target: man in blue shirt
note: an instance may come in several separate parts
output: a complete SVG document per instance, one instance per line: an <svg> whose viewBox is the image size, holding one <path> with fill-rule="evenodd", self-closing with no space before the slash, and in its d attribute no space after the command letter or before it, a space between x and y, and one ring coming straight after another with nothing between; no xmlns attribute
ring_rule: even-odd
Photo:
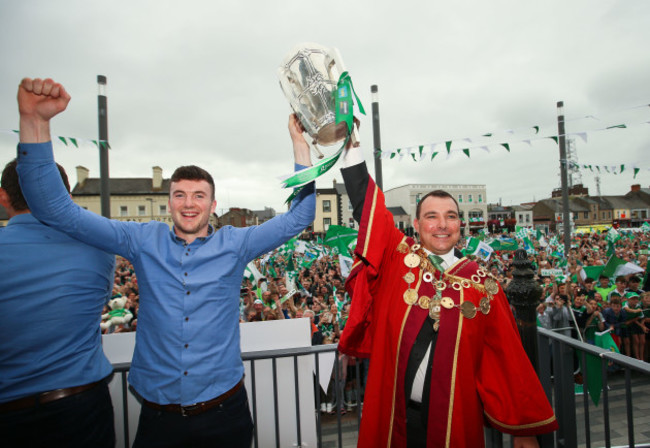
<svg viewBox="0 0 650 448"><path fill-rule="evenodd" d="M0 182L0 204L5 207L10 218L8 226L0 231L0 335L0 445L11 447L39 446L94 447L113 447L115 442L112 403L105 378L111 374L112 368L101 347L100 321L102 308L110 296L113 280L114 256L80 242L63 233L42 224L31 214L20 189L15 159L4 168ZM60 176L69 192L67 176L60 166Z"/></svg>
<svg viewBox="0 0 650 448"><path fill-rule="evenodd" d="M215 231L208 221L216 206L213 178L204 170L195 166L179 167L171 177L169 208L174 225L171 232L165 223L153 221L148 223L123 222L106 219L75 205L63 189L55 173L49 129L49 119L66 109L70 97L61 85L52 81L26 78L21 83L18 94L20 117L19 174L24 193L35 216L47 224L100 249L111 250L131 261L136 271L140 292L140 304L136 345L128 381L144 399L134 446L251 446L252 422L243 382L244 369L240 353L239 317L239 292L244 269L251 260L275 248L300 232L314 220L315 198L313 182L305 187L293 201L289 211L259 226L236 228L228 226ZM297 168L310 165L309 147L302 136L302 129L296 117L291 116L289 125Z"/></svg>

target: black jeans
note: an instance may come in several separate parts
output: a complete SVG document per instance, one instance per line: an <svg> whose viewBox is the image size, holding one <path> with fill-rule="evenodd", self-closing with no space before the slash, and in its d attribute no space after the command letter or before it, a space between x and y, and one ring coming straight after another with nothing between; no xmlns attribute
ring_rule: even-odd
<svg viewBox="0 0 650 448"><path fill-rule="evenodd" d="M0 445L4 447L30 448L43 447L70 447L74 448L99 447L115 447L114 418L112 404L106 380L93 388L75 395L23 410L0 413Z"/></svg>
<svg viewBox="0 0 650 448"><path fill-rule="evenodd" d="M192 416L186 416L176 413L155 410L143 405L141 409L138 428L133 448L166 447L234 447L250 448L253 434L253 425L245 387L241 387L235 394L219 405L200 414Z"/></svg>

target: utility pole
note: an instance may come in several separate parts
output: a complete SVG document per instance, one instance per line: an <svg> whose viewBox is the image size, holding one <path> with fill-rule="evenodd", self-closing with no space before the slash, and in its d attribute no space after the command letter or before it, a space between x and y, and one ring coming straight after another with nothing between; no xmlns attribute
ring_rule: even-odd
<svg viewBox="0 0 650 448"><path fill-rule="evenodd" d="M568 257L571 245L570 215L568 191L568 179L566 143L565 126L563 106L563 101L557 102L558 124L558 137L560 156L561 182L562 198L562 208L564 239L564 251L565 257Z"/></svg>
<svg viewBox="0 0 650 448"><path fill-rule="evenodd" d="M110 199L109 176L109 164L108 151L109 147L108 138L107 109L107 103L106 90L107 78L103 75L97 75L98 91L98 109L99 139L98 143L100 158L100 183L101 215L110 219Z"/></svg>
<svg viewBox="0 0 650 448"><path fill-rule="evenodd" d="M380 120L379 117L378 92L378 85L371 85L372 109L373 139L373 148L375 167L375 184L383 191L383 180L381 156Z"/></svg>

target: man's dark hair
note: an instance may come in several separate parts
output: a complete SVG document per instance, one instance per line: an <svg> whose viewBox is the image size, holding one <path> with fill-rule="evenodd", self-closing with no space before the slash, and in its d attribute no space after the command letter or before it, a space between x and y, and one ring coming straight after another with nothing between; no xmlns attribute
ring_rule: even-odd
<svg viewBox="0 0 650 448"><path fill-rule="evenodd" d="M456 205L457 209L460 215L458 202L456 200L451 194L443 190L435 190L430 192L423 196L417 204L416 209L416 218L419 219L420 217L421 204L429 197L446 198L451 198Z"/></svg>
<svg viewBox="0 0 650 448"><path fill-rule="evenodd" d="M29 209L20 187L18 174L16 169L18 160L14 159L5 166L0 179L0 186L6 191L10 201L11 207L16 211L24 211ZM68 192L70 192L70 187L67 175L64 169L61 165L57 164L63 182Z"/></svg>
<svg viewBox="0 0 650 448"><path fill-rule="evenodd" d="M215 186L214 181L211 175L205 170L197 166L194 165L182 166L176 169L172 175L171 180L172 183L178 182L182 180L187 180L198 181L203 180L207 181L210 185L212 189L212 199L216 198L215 197Z"/></svg>
<svg viewBox="0 0 650 448"><path fill-rule="evenodd" d="M633 276L629 278L628 282L631 283L639 283L641 282L641 278L637 276Z"/></svg>

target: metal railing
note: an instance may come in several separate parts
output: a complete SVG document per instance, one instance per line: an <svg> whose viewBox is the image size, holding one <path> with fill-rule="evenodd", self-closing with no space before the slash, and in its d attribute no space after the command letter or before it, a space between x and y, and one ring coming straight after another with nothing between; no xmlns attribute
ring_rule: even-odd
<svg viewBox="0 0 650 448"><path fill-rule="evenodd" d="M650 436L643 440L635 440L635 422L647 423L650 413L646 402L635 410L634 403L634 387L643 388L650 385L650 364L541 328L538 328L538 339L540 379L544 388L552 402L559 424L559 429L554 435L554 445L548 445L546 440L545 446L568 447L584 446L589 448L595 444L599 446L612 447L612 420L618 422L618 433L626 428L625 442L617 439L617 444L628 446L650 446ZM602 380L602 399L598 405L602 405L602 424L592 425L593 413L598 410L590 401L588 383L597 380L598 372ZM576 405L575 374L578 364L583 378L582 405ZM619 409L624 403L625 413L625 426L621 427L623 419L621 413L613 411L615 403ZM602 427L603 433L602 438L594 439L594 428ZM596 362L596 370L586 367L590 360ZM578 426L578 414L582 414L583 427ZM620 378L620 372L625 377L623 382ZM635 385L631 379L635 374ZM578 429L582 431L578 439Z"/></svg>
<svg viewBox="0 0 650 448"><path fill-rule="evenodd" d="M612 438L620 446L650 446L650 436L640 441L635 435L635 422L646 424L650 416L650 364L585 343L539 327L538 337L540 380L555 411L559 424L559 431L540 437L540 446L563 448L583 446L589 448L596 446L612 447ZM344 399L341 395L341 372L336 344L302 348L262 351L242 353L242 361L250 363L251 397L251 411L254 423L259 421L256 369L257 363L271 361L274 416L263 416L274 420L275 446L280 447L280 431L278 400L278 374L277 361L282 358L292 358L295 400L295 415L289 417L296 419L296 446L303 446L304 436L301 432L301 404L298 382L299 373L298 358L312 356L314 360L314 392L317 447L332 446L355 446L361 417L362 389L362 375L359 361L354 368L356 384L353 395L357 404L356 424L350 426L350 417L344 427L340 407ZM336 422L325 422L321 415L321 396L319 381L321 367L319 354L334 353L333 379L336 408ZM599 410L590 401L588 384L594 372L589 369L581 369L584 384L581 403L576 402L575 381L574 375L578 364L587 365L588 356L600 361L600 372L602 379L602 397ZM486 433L486 443L488 447L511 446L512 438L489 429ZM113 364L116 375L121 375L123 404L127 403L128 388L126 377L131 363ZM634 407L635 386L644 388L649 396L639 409ZM128 406L123 405L123 419L124 423L123 446L129 446L129 417ZM612 422L617 424L617 434L626 431L624 444L619 438L612 437ZM257 423L254 432L253 447L259 448ZM324 438L323 424L336 431ZM625 419L617 410L625 408ZM344 433L348 437L345 445L343 438ZM596 414L602 414L602 419L595 418ZM579 416L583 425L578 425Z"/></svg>
<svg viewBox="0 0 650 448"><path fill-rule="evenodd" d="M344 447L343 434L345 433L354 440L351 445L349 441L348 446L356 446L356 437L359 428L361 415L361 391L358 386L354 391L354 397L357 404L356 423L352 429L349 424L344 428L342 419L341 406L344 398L341 394L341 378L342 374L336 344L330 344L310 347L249 352L242 353L242 360L251 364L249 370L251 385L249 393L251 397L251 413L255 424L254 428L253 447L259 448L260 444L258 440L258 397L256 371L256 364L262 361L266 362L271 361L272 368L273 416L263 418L273 418L275 434L275 446L280 448L280 414L278 406L279 399L278 392L278 372L277 361L282 358L293 358L293 369L295 404L295 414L291 417L296 419L296 431L295 438L297 447L303 446L304 440L301 431L301 404L298 384L299 380L298 360L302 357L312 356L314 360L314 391L315 403L314 416L316 424L317 447L331 446ZM336 405L336 417L335 430L336 435L324 441L323 428L323 420L320 413L321 403L320 385L318 381L321 368L319 355L326 353L335 353L332 377L334 382L332 386ZM127 383L127 375L130 368L130 363L113 363L115 375L121 377L122 411L122 418L124 430L121 439L118 434L118 446L129 447L131 435L129 429L129 409L128 404L129 387ZM361 384L360 362L355 364L355 379L357 385Z"/></svg>

